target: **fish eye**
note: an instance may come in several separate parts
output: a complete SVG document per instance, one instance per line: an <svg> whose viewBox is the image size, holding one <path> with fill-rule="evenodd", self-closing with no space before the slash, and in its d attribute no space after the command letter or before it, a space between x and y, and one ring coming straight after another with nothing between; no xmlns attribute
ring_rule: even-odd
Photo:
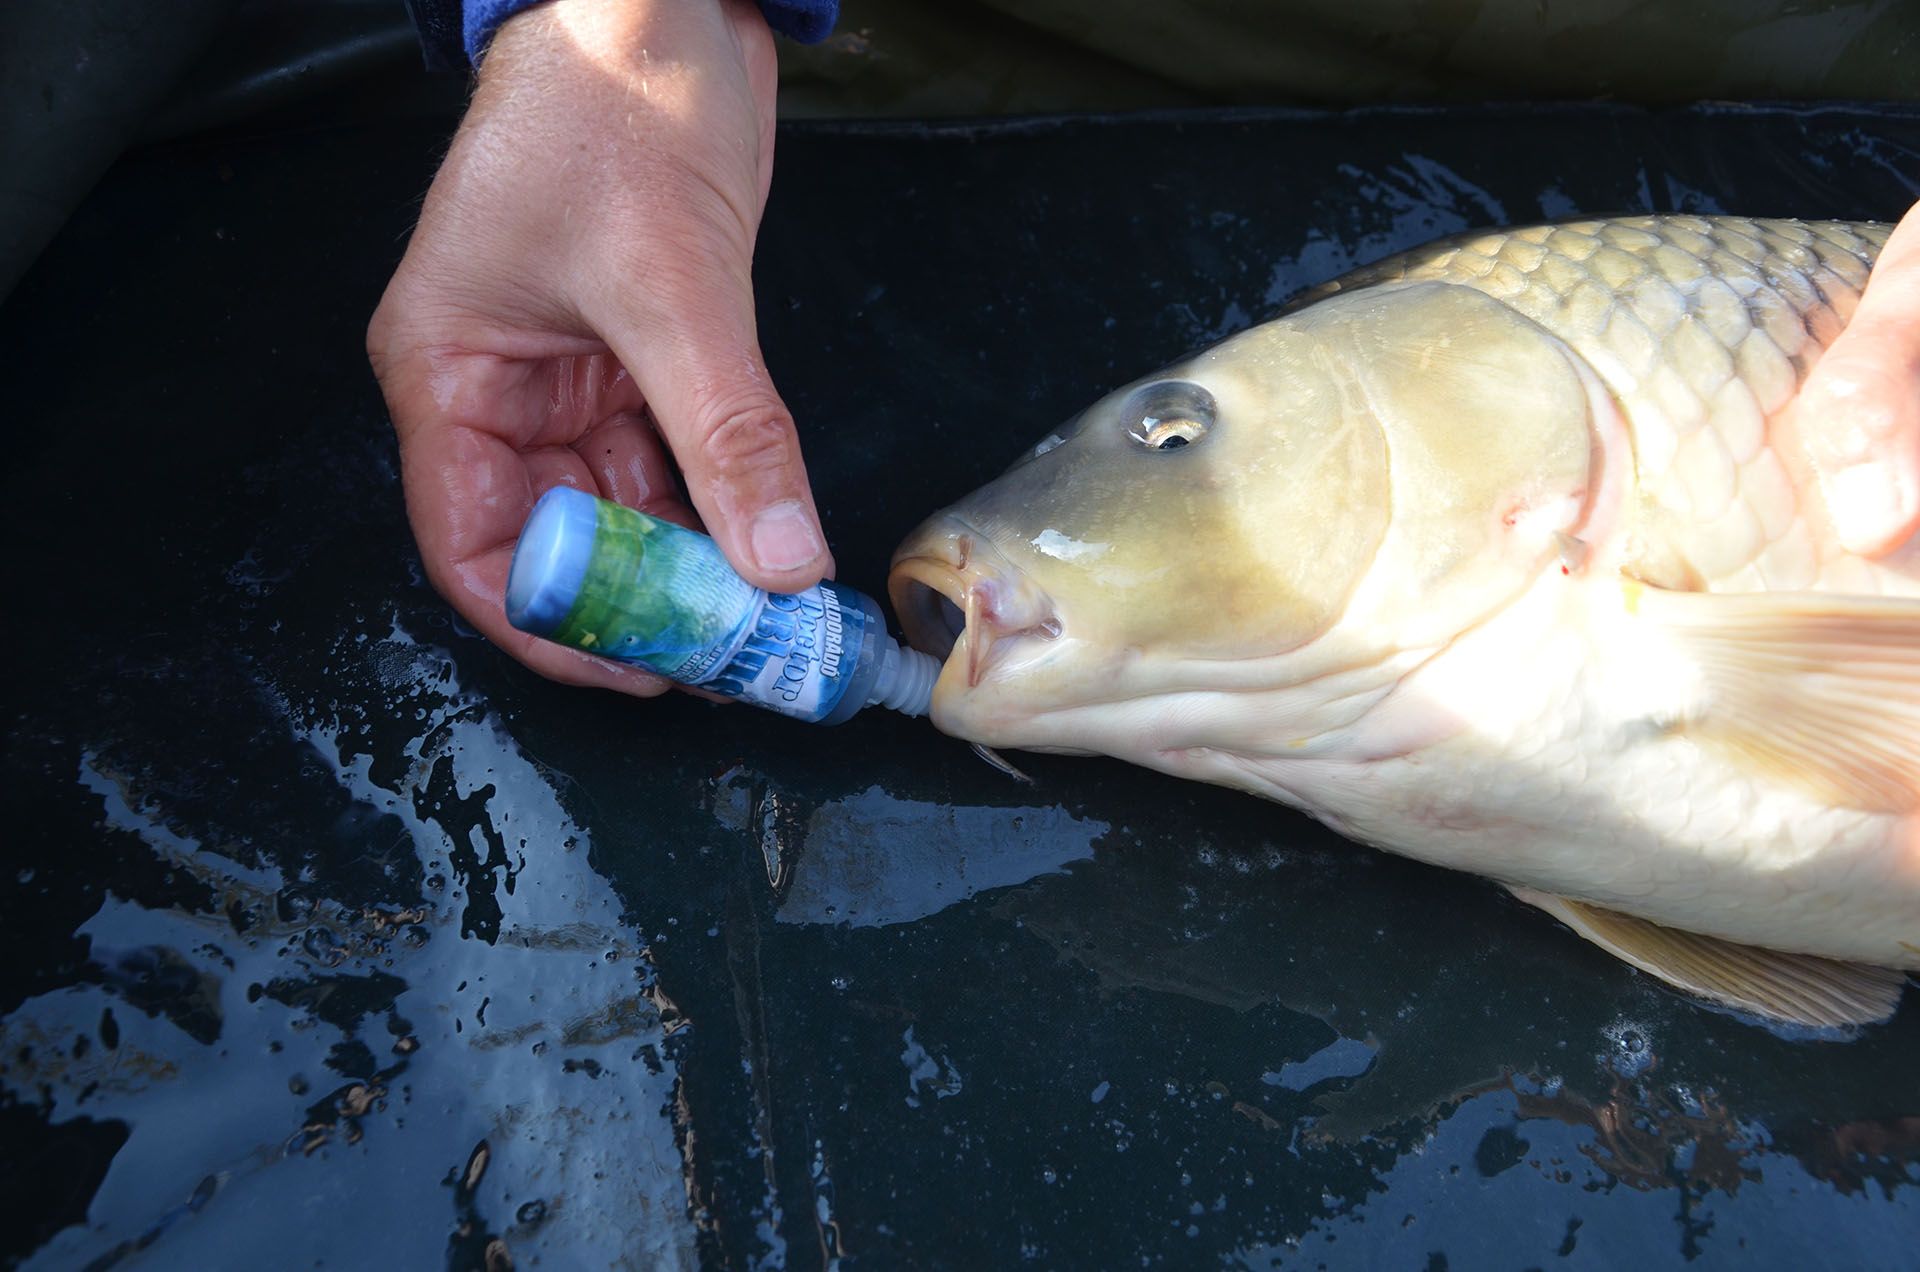
<svg viewBox="0 0 1920 1272"><path fill-rule="evenodd" d="M1163 452L1183 448L1202 439L1214 425L1217 411L1213 396L1201 386L1188 381L1164 381L1145 386L1130 396L1123 413L1129 438L1144 449Z"/></svg>

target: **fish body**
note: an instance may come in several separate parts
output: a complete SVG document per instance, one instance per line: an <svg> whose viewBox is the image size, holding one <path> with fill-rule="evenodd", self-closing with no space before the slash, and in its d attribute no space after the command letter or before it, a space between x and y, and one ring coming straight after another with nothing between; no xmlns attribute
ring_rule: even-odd
<svg viewBox="0 0 1920 1272"><path fill-rule="evenodd" d="M1437 864L1489 875L1627 960L1690 991L1783 1019L1826 1025L1885 1017L1920 958L1920 543L1870 559L1845 550L1795 440L1794 398L1807 373L1850 316L1888 229L1874 224L1648 216L1462 235L1363 269L1314 291L1286 313L1099 401L993 482L923 525L898 551L890 589L912 640L949 658L933 699L936 725L987 746L1109 754L1172 774L1236 787L1305 809L1353 838Z"/></svg>

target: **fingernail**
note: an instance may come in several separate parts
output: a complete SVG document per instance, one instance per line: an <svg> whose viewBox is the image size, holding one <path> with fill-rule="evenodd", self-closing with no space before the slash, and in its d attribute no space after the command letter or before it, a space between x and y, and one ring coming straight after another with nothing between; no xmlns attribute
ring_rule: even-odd
<svg viewBox="0 0 1920 1272"><path fill-rule="evenodd" d="M799 503L788 501L770 506L758 514L753 522L750 537L751 552L764 570L784 572L812 564L824 551L821 539Z"/></svg>

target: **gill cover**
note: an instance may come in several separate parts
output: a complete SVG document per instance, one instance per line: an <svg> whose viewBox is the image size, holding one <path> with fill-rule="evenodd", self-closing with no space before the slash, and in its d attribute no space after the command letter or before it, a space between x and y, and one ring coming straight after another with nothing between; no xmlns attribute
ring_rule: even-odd
<svg viewBox="0 0 1920 1272"><path fill-rule="evenodd" d="M1438 282L1382 286L1332 298L1287 319L1318 339L1330 359L1348 370L1349 412L1362 413L1384 432L1387 452L1392 516L1364 585L1354 596L1344 625L1356 635L1373 632L1403 650L1448 641L1520 591L1561 554L1563 538L1580 530L1590 510L1600 457L1592 385L1561 341L1513 309L1481 292Z"/></svg>

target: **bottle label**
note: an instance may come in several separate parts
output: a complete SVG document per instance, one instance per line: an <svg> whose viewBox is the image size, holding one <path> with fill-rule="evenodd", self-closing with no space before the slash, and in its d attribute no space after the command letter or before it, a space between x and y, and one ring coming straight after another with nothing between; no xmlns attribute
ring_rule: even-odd
<svg viewBox="0 0 1920 1272"><path fill-rule="evenodd" d="M826 582L797 595L760 594L758 610L736 652L709 677L691 683L808 721L824 719L841 704L854 673L867 618L857 598Z"/></svg>

